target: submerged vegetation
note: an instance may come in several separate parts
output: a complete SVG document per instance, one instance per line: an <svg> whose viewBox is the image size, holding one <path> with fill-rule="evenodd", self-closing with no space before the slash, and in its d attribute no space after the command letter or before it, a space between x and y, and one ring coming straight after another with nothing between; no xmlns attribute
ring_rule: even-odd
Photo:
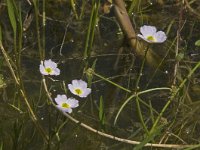
<svg viewBox="0 0 200 150"><path fill-rule="evenodd" d="M4 150L15 149L23 150L32 149L58 149L83 150L106 149L110 150L169 149L200 149L200 42L200 0L151 0L147 1L137 0L25 0L1 0L0 5L0 91L1 95L0 108L0 149Z"/></svg>

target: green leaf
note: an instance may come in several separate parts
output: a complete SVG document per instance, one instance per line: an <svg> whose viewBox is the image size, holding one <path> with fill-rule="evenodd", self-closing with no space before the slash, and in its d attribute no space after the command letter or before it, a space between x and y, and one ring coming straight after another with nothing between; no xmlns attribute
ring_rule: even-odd
<svg viewBox="0 0 200 150"><path fill-rule="evenodd" d="M16 35L17 23L16 24L15 10L14 6L13 1L9 0L6 0L6 2L8 9L8 13L11 24L11 25L13 29L14 34Z"/></svg>
<svg viewBox="0 0 200 150"><path fill-rule="evenodd" d="M99 118L100 120L102 125L104 125L105 121L104 107L103 100L102 96L100 97L99 110Z"/></svg>
<svg viewBox="0 0 200 150"><path fill-rule="evenodd" d="M195 42L195 46L200 46L200 40L198 40Z"/></svg>

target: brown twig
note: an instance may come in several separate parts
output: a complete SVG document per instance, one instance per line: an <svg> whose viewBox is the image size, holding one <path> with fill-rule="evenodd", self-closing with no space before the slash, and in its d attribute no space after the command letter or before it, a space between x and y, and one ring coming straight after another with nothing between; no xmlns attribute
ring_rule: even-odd
<svg viewBox="0 0 200 150"><path fill-rule="evenodd" d="M181 36L180 34L182 29L183 29L184 25L186 22L185 20L183 23L183 14L184 8L182 3L179 13L179 19L178 26L177 35L177 39L175 53L175 61L173 75L172 85L174 85L175 87L176 83L177 75L179 65L179 61L181 60L177 60L177 57L179 53L179 48L180 44Z"/></svg>
<svg viewBox="0 0 200 150"><path fill-rule="evenodd" d="M137 40L137 36L134 28L133 27L129 17L123 0L114 0L113 2L114 4L115 14L120 25L124 33L129 41L130 44L133 49L134 53L138 56L143 58L145 54L145 45ZM149 49L147 53L146 58L147 63L155 67L157 67L160 61L160 57L156 54L150 49Z"/></svg>
<svg viewBox="0 0 200 150"><path fill-rule="evenodd" d="M200 14L195 10L191 7L188 1L189 0L184 0L185 4L185 5L191 13L195 15L200 19Z"/></svg>

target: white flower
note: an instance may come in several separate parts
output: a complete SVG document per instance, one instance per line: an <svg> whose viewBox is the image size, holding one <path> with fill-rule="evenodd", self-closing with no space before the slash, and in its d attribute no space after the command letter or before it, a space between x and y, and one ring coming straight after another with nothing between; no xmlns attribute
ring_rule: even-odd
<svg viewBox="0 0 200 150"><path fill-rule="evenodd" d="M72 112L72 108L75 108L79 106L79 104L78 100L77 100L73 98L67 98L67 96L65 95L57 95L56 99L55 97L55 102L59 105L56 105L59 109L65 112L71 113Z"/></svg>
<svg viewBox="0 0 200 150"><path fill-rule="evenodd" d="M48 60L41 61L40 67L39 67L41 74L46 75L59 75L60 73L60 69L57 68L57 64L50 59Z"/></svg>
<svg viewBox="0 0 200 150"><path fill-rule="evenodd" d="M73 79L72 84L68 84L68 87L72 94L73 93L74 95L78 95L80 97L86 97L91 93L91 89L89 88L87 88L87 83L85 81L81 80L74 80Z"/></svg>
<svg viewBox="0 0 200 150"><path fill-rule="evenodd" d="M150 43L160 43L164 42L167 38L166 34L162 31L158 31L158 33L156 27L152 26L149 26L145 25L141 27L140 26L140 30L141 34L138 34L139 37L146 41Z"/></svg>

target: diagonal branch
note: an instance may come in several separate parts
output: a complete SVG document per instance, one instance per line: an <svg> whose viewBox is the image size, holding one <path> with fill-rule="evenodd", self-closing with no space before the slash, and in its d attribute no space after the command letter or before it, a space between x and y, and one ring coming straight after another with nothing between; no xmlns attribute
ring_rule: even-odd
<svg viewBox="0 0 200 150"><path fill-rule="evenodd" d="M128 40L131 47L132 47L135 54L135 55L143 58L145 54L145 45L137 40L136 36L137 36L134 28L133 27L129 17L123 0L114 0L113 2L114 4L115 14L118 21L122 29ZM159 56L156 54L150 49L149 49L147 53L146 58L147 63L151 65L152 66L157 67L161 60Z"/></svg>

